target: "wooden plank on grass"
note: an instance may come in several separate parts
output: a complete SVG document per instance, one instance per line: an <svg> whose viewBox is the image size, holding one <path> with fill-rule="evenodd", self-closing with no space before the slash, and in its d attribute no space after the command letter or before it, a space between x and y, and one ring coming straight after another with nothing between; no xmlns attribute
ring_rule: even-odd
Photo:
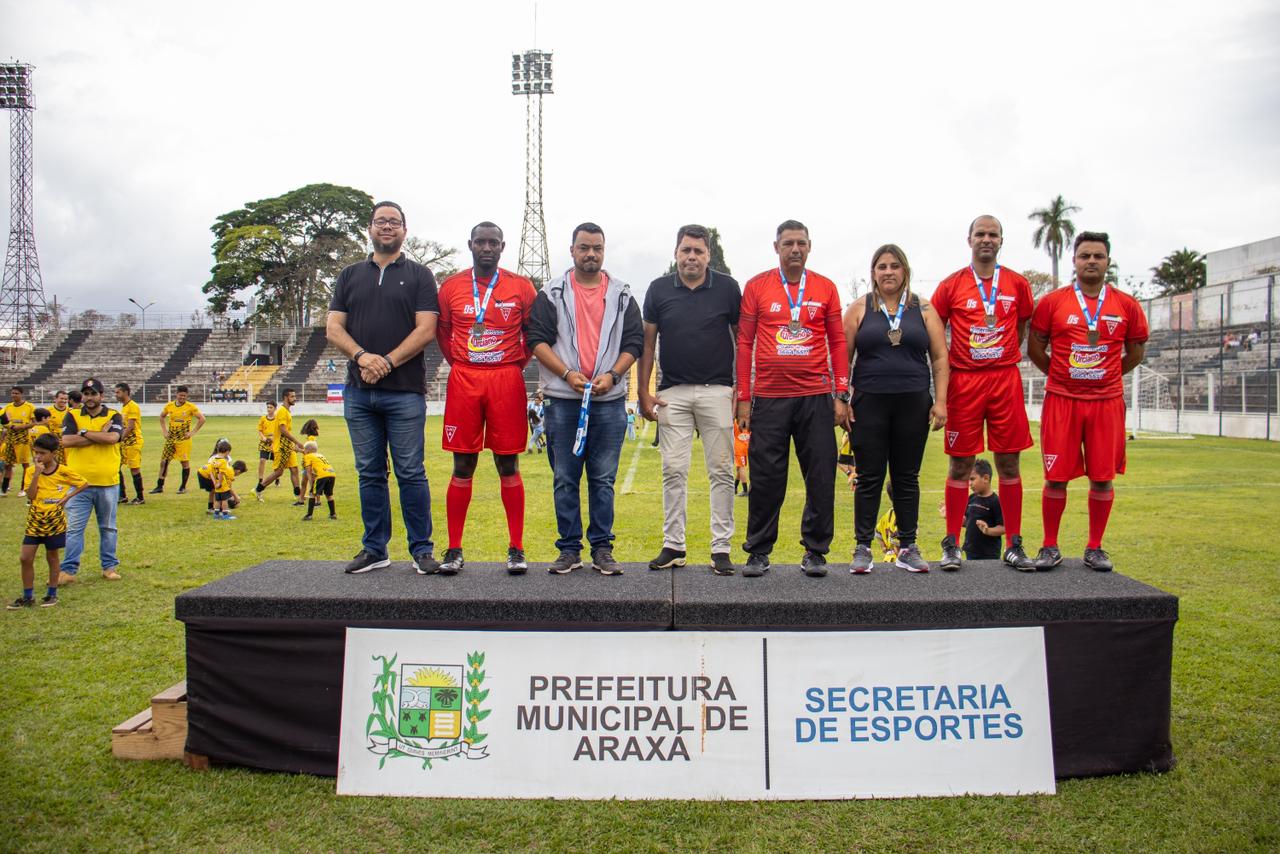
<svg viewBox="0 0 1280 854"><path fill-rule="evenodd" d="M152 705L171 704L185 701L187 693L186 680L183 680L155 695L151 699Z"/></svg>
<svg viewBox="0 0 1280 854"><path fill-rule="evenodd" d="M112 735L132 733L140 727L151 722L152 718L152 710L147 708L113 728Z"/></svg>

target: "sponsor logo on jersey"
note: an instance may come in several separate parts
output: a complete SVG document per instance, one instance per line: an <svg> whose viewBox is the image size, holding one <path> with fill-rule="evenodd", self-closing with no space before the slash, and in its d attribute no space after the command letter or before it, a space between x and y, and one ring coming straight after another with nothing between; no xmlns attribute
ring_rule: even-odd
<svg viewBox="0 0 1280 854"><path fill-rule="evenodd" d="M812 350L811 339L815 338L815 333L806 327L802 327L798 332L792 332L786 325L780 327L775 336L777 354L781 356L805 356L810 354Z"/></svg>
<svg viewBox="0 0 1280 854"><path fill-rule="evenodd" d="M1072 326L1079 325L1079 318L1077 314L1072 314L1068 316L1066 323L1067 325Z"/></svg>
<svg viewBox="0 0 1280 854"><path fill-rule="evenodd" d="M1069 375L1071 379L1094 381L1103 379L1106 373L1103 363L1108 349L1108 345L1089 346L1074 344L1068 360L1069 366Z"/></svg>
<svg viewBox="0 0 1280 854"><path fill-rule="evenodd" d="M976 299L970 298L966 300L965 309L974 309L978 307L978 303Z"/></svg>
<svg viewBox="0 0 1280 854"><path fill-rule="evenodd" d="M780 303L776 302L771 302L769 309L770 313L774 313L782 311L782 307Z"/></svg>

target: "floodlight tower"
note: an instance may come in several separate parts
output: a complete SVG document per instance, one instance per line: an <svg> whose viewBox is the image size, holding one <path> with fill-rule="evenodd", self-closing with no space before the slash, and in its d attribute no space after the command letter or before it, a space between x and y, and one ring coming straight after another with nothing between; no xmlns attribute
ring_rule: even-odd
<svg viewBox="0 0 1280 854"><path fill-rule="evenodd" d="M518 272L532 280L539 289L549 280L550 271L542 197L542 96L552 94L552 52L533 49L512 55L512 94L526 98L526 182L524 216L522 228Z"/></svg>
<svg viewBox="0 0 1280 854"><path fill-rule="evenodd" d="M11 111L11 188L10 229L2 282L0 286L0 345L11 349L32 346L48 322L48 317L33 230L33 114L35 106L31 85L32 66L24 63L11 62L0 64L0 109Z"/></svg>

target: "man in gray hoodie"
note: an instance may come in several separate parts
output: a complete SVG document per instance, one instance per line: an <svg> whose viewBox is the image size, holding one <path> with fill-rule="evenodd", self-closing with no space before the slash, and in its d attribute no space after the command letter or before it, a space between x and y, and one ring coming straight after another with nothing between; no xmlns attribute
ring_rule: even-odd
<svg viewBox="0 0 1280 854"><path fill-rule="evenodd" d="M561 575L581 567L582 535L580 481L585 467L588 481L589 526L586 532L594 569L608 576L623 573L613 554L614 485L626 429L627 371L643 351L644 333L639 307L626 284L603 270L605 236L599 225L588 222L575 227L570 250L575 267L545 286L534 302L525 338L539 364L540 381L545 397L545 424L548 462L552 466L559 555L548 571Z"/></svg>

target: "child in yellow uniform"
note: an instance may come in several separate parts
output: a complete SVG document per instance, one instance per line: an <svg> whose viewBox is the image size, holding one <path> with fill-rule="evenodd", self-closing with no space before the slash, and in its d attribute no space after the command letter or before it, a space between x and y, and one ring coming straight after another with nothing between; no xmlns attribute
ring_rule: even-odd
<svg viewBox="0 0 1280 854"><path fill-rule="evenodd" d="M207 464L211 486L211 497L213 504L213 519L218 520L233 520L237 518L230 511L239 504L239 498L235 495L233 486L236 475L247 471L247 465L242 461L238 460L232 463L230 459L231 443L226 439L219 439L215 446L215 452Z"/></svg>
<svg viewBox="0 0 1280 854"><path fill-rule="evenodd" d="M8 611L34 607L34 559L40 545L44 545L50 574L46 596L39 601L42 608L57 605L57 590L60 567L59 551L65 546L67 526L65 508L67 500L88 486L87 481L67 467L58 463L59 440L54 435L46 433L33 438L34 465L29 468L24 483L25 493L30 503L20 557L23 595L8 606Z"/></svg>
<svg viewBox="0 0 1280 854"><path fill-rule="evenodd" d="M892 483L886 478L886 491L890 500L890 507L880 518L876 526L875 537L883 552L885 562L895 562L900 545L895 513L892 507Z"/></svg>
<svg viewBox="0 0 1280 854"><path fill-rule="evenodd" d="M276 432L275 418L277 403L273 400L267 400L266 405L266 415L259 418L257 429L259 458L258 469L258 485L262 484L267 461L271 461L274 469L274 455L273 451Z"/></svg>
<svg viewBox="0 0 1280 854"><path fill-rule="evenodd" d="M301 520L309 521L320 496L326 496L331 521L337 519L335 501L333 496L336 474L332 466L323 455L319 453L315 441L306 441L304 445L303 469L305 477L313 484L306 515Z"/></svg>

